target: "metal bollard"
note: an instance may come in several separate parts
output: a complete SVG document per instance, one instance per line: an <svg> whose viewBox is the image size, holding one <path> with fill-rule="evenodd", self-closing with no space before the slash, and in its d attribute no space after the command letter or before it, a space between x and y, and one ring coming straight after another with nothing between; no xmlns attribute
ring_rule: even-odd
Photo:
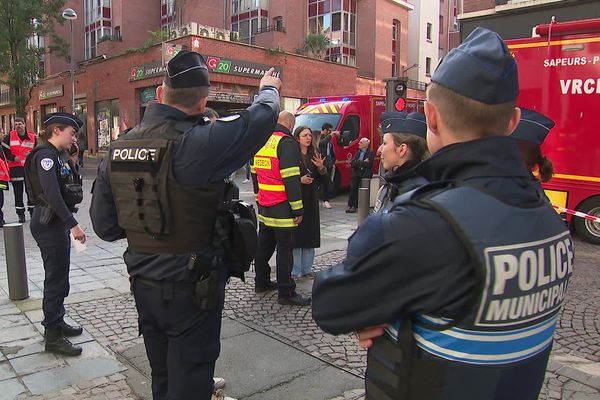
<svg viewBox="0 0 600 400"><path fill-rule="evenodd" d="M5 224L3 228L4 233L5 253L9 290L9 296L10 300L21 300L29 298L27 275L23 231L23 224L19 223L14 223L10 224Z"/></svg>
<svg viewBox="0 0 600 400"><path fill-rule="evenodd" d="M358 189L358 224L362 223L368 216L370 211L369 196L369 188L362 187Z"/></svg>

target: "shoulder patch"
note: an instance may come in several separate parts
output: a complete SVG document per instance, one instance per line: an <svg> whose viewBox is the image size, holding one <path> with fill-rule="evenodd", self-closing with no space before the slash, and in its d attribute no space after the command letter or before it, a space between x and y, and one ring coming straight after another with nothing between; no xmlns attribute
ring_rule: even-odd
<svg viewBox="0 0 600 400"><path fill-rule="evenodd" d="M239 114L235 114L230 116L224 117L217 119L217 121L228 122L230 122L236 120L240 118L240 116Z"/></svg>
<svg viewBox="0 0 600 400"><path fill-rule="evenodd" d="M40 163L41 167L46 171L50 170L53 166L54 162L51 158L43 158Z"/></svg>

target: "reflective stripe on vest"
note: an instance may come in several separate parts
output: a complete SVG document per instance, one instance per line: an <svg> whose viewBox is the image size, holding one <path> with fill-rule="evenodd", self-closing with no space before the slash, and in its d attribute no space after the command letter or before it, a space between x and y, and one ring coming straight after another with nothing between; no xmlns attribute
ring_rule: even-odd
<svg viewBox="0 0 600 400"><path fill-rule="evenodd" d="M476 258L472 258L474 265L481 273L483 286L475 308L454 327L445 330L431 329L431 325L445 326L449 320L421 315L413 319L413 333L418 346L429 353L448 360L474 364L502 364L516 362L533 356L546 348L551 344L559 309L565 296L569 278L572 272L573 260L572 240L567 229L547 202L535 208L520 208L512 206L470 187L459 187L444 191L425 199L420 200L436 209L448 222Z"/></svg>
<svg viewBox="0 0 600 400"><path fill-rule="evenodd" d="M476 364L500 364L516 362L533 356L546 348L552 341L558 314L548 320L527 328L517 330L486 332L454 328L440 332L420 326L416 323L413 329L414 336L418 346L424 350L439 357L454 361ZM431 323L440 322L437 319L420 315L416 320Z"/></svg>
<svg viewBox="0 0 600 400"><path fill-rule="evenodd" d="M24 166L26 157L33 149L35 142L35 136L32 132L27 132L27 136L23 141L19 136L16 130L10 131L10 151L15 157L19 157L21 161L8 161L8 168L22 167Z"/></svg>
<svg viewBox="0 0 600 400"><path fill-rule="evenodd" d="M260 214L258 216L258 221L263 224L267 226L283 228L289 227L292 228L298 226L294 222L293 218L279 218L267 217Z"/></svg>
<svg viewBox="0 0 600 400"><path fill-rule="evenodd" d="M280 164L277 152L279 144L283 137L289 136L282 132L274 132L263 147L256 153L253 162L253 166L256 172L258 183L258 202L261 206L270 207L284 202L288 200L283 181L283 177L280 168ZM287 168L285 173L290 173ZM269 225L272 226L281 226L279 225Z"/></svg>

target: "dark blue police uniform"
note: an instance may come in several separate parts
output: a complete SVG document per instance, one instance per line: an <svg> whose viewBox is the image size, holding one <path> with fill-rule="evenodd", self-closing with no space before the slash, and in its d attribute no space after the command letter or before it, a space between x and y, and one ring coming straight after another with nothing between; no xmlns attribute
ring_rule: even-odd
<svg viewBox="0 0 600 400"><path fill-rule="evenodd" d="M46 350L66 355L77 355L81 353L81 348L70 343L64 336L74 336L82 333L81 328L67 325L63 319L65 313L64 300L69 294L69 277L71 241L69 231L78 224L73 215L76 211L75 204L81 201L80 197L74 200L69 195L82 196L81 185L81 178L76 169L76 164L67 159L65 153L55 147L52 143L45 141L33 150L28 157L25 164L26 185L35 205L30 226L31 232L40 249L45 270L43 307L44 317L42 324L45 328ZM76 117L67 113L54 113L44 116L43 123L45 129L51 128L56 124L61 127L72 127L77 131L83 123ZM77 193L68 193L75 185Z"/></svg>
<svg viewBox="0 0 600 400"><path fill-rule="evenodd" d="M200 278L191 261L195 257L195 251L152 252L135 250L142 244L160 243L169 239L167 235L148 236L134 245L135 232L127 233L123 228L119 208L128 205L115 203L115 183L109 177L121 164L114 162L117 155L114 151L102 161L94 187L90 213L95 231L102 240L113 241L127 236L129 246L123 257L133 281L133 289L139 316L139 327L144 340L152 371L153 399L209 399L212 392L214 367L220 351L220 332L225 282L228 276L227 270L220 270L215 304L207 309L200 309L187 287L193 287ZM114 144L127 144L127 138L142 131L156 139L171 133L165 130L163 134L154 133L166 124L181 131L171 150L172 154L168 182L179 185L181 189L200 196L205 192L224 191L223 180L242 166L265 144L276 124L279 108L279 94L277 88L266 86L261 89L254 103L238 115L217 120L211 124L198 116L190 116L175 108L165 104L150 104L140 125ZM195 87L208 93L208 71L204 60L197 53L183 52L168 63L165 83L172 88ZM197 209L198 213L206 213L206 218L212 218L215 209ZM187 221L174 221L175 230L185 226ZM134 165L139 154L127 153L125 158L131 158ZM188 213L190 224L197 215ZM208 238L192 238L202 241Z"/></svg>
<svg viewBox="0 0 600 400"><path fill-rule="evenodd" d="M446 145L417 167L416 172L432 183L398 197L390 212L375 214L366 219L349 241L347 256L342 263L318 274L313 287L313 316L318 325L327 332L338 334L384 324L390 324L369 350L365 382L368 399L536 400L543 381L557 317L573 267L573 246L568 230L532 183L528 171L523 167L515 142L508 137L492 136ZM450 52L432 78L435 83L460 95L484 104L504 104L515 100L518 93L516 64L499 35L478 27L459 48Z"/></svg>

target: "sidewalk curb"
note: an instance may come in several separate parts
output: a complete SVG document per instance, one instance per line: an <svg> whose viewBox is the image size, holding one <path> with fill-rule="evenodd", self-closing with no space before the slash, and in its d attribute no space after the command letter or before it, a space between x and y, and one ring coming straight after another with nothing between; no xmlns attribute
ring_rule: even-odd
<svg viewBox="0 0 600 400"><path fill-rule="evenodd" d="M586 359L567 354L557 354L551 356L550 360L547 367L547 370L557 375L561 375L593 388L600 390L600 363L591 361Z"/></svg>

